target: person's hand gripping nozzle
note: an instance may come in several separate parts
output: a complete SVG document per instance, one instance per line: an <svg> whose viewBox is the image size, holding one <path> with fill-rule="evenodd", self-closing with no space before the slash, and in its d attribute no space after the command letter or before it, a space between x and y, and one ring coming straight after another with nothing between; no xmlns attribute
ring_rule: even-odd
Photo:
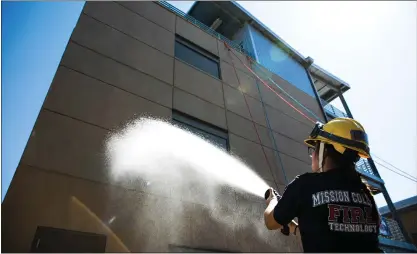
<svg viewBox="0 0 417 254"><path fill-rule="evenodd" d="M264 195L265 200L268 200L271 196L272 195L276 197L277 197L278 201L280 198L280 196L277 191L272 188L267 190L266 191ZM281 233L287 236L290 234L290 229L288 225L284 225L282 229L281 228Z"/></svg>

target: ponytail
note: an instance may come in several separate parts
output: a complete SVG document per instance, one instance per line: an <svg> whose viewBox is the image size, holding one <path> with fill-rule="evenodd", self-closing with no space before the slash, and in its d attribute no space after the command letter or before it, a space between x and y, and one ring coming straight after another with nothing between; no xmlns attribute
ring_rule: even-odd
<svg viewBox="0 0 417 254"><path fill-rule="evenodd" d="M338 152L334 149L333 145L327 144L325 150L326 156L330 156L333 162L338 166L338 170L344 170L350 173L352 177L351 181L356 183L365 194L372 197L370 191L366 185L362 182L360 174L356 170L356 163L360 158L356 151L350 149L346 149L344 153L342 154Z"/></svg>
<svg viewBox="0 0 417 254"><path fill-rule="evenodd" d="M349 149L346 149L344 153L342 154L335 150L333 146L334 145L326 144L325 149L325 156L329 156L332 159L333 163L337 165L339 169L354 171L356 172L356 163L359 159L360 158L357 152L353 150Z"/></svg>
<svg viewBox="0 0 417 254"><path fill-rule="evenodd" d="M366 195L371 201L373 213L374 211L377 215L377 226L378 224L377 231L378 235L380 228L379 228L381 217L379 213L374 199L372 194L370 190L367 186L362 180L361 175L356 170L356 163L360 158L357 152L350 149L346 149L344 153L342 154L336 151L332 145L326 144L325 152L326 156L330 156L333 162L337 165L338 169L336 170L342 170L346 171L346 175L349 179L346 180L356 184L360 189L363 195Z"/></svg>

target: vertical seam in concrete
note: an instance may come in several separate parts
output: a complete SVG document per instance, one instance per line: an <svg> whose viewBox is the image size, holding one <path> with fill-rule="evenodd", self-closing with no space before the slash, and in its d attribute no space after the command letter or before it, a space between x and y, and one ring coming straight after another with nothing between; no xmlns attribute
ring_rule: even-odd
<svg viewBox="0 0 417 254"><path fill-rule="evenodd" d="M263 101L261 93L259 86L259 84L257 80L255 80L256 85L261 101L263 108L264 113L268 127L270 130L270 134L272 137L274 146L277 151L276 152L276 153L278 156L281 166L281 168L284 174L285 181L288 182L281 158L280 158L277 146L276 145L275 139L272 133L272 129L270 126L269 120L267 114ZM270 168L271 173L275 183L277 186L273 172L272 168ZM261 145L262 149L264 149L265 148ZM240 84L240 81L238 77L238 81ZM243 61L239 59L242 63ZM230 52L229 50L229 54L230 56ZM235 55L237 58L239 57ZM248 109L249 111L249 107L248 105ZM236 67L235 70L236 72ZM264 151L266 150L262 150ZM253 122L253 119L252 120ZM256 129L256 126L255 127Z"/></svg>
<svg viewBox="0 0 417 254"><path fill-rule="evenodd" d="M247 102L245 97L245 93L244 93L239 90L239 91L242 95L245 102L252 122L255 129L255 131L258 136L260 145L262 150L267 164L270 170L271 176L276 186L278 186L277 182L274 176L272 168L266 155L266 151L264 146L263 146L258 133L256 127L254 120L250 111L250 108ZM237 71L235 64L232 59L233 64L232 66L237 77L238 82L240 88L240 80L238 76ZM260 93L259 86L256 80L255 80L258 90L259 95L261 96ZM231 56L230 51L228 51L229 56ZM260 97L261 99L261 103L262 101L262 97ZM268 120L266 117L267 122L268 124ZM239 56L234 55L237 57ZM285 176L285 171L284 174Z"/></svg>
<svg viewBox="0 0 417 254"><path fill-rule="evenodd" d="M175 42L176 44L175 37L176 31L177 17L178 19L177 15L175 15L174 28L174 50L173 67L173 72L172 89L172 109L174 109L174 98L175 82L175 68L176 64L175 51ZM171 119L172 121L172 116Z"/></svg>
<svg viewBox="0 0 417 254"><path fill-rule="evenodd" d="M224 111L226 123L226 129L229 133L228 119L227 118L227 111L225 95L224 90L224 85L222 71L221 64L221 60L219 56L219 67L221 74L222 79L221 82L223 98L224 106ZM219 42L217 39L217 49L219 53ZM229 151L230 149L230 143L229 145ZM229 144L229 139L228 142Z"/></svg>
<svg viewBox="0 0 417 254"><path fill-rule="evenodd" d="M261 102L263 110L267 125L267 130L269 130L270 139L272 136L272 139L274 147L273 151L275 150L274 156L276 160L277 159L277 155L281 166L281 168L284 174L284 178L287 184L288 182L285 171L285 169L284 169L281 157L279 154L280 153L276 144L276 142L275 137L274 137L272 128L270 124L267 112L261 93L258 81L256 81L257 87L258 90L260 94ZM274 176L273 177L274 179Z"/></svg>
<svg viewBox="0 0 417 254"><path fill-rule="evenodd" d="M172 95L171 93L172 99L171 105L172 107L170 108L174 109L174 94L175 86L173 83L172 87ZM174 83L175 77L175 63L176 65L175 60L174 58L173 69L173 81Z"/></svg>

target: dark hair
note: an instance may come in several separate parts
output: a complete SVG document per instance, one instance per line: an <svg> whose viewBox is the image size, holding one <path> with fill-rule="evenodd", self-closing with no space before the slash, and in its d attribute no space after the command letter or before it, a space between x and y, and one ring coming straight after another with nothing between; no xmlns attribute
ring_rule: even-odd
<svg viewBox="0 0 417 254"><path fill-rule="evenodd" d="M344 153L342 154L335 150L334 146L326 143L325 148L325 152L324 156L327 157L327 156L331 158L334 164L340 168L355 170L355 163L359 160L359 156L357 152L353 150L349 149L346 149Z"/></svg>
<svg viewBox="0 0 417 254"><path fill-rule="evenodd" d="M350 173L349 176L350 181L354 182L359 185L364 192L368 194L368 196L372 196L367 186L363 183L359 173L356 170L356 163L360 158L357 152L353 150L348 149L342 154L337 151L332 145L326 143L325 148L325 156L330 156L333 162L338 168L337 170L345 170Z"/></svg>

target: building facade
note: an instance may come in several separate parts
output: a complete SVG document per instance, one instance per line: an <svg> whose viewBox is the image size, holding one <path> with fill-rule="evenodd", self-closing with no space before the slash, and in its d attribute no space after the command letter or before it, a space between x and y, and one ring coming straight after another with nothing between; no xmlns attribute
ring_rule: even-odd
<svg viewBox="0 0 417 254"><path fill-rule="evenodd" d="M299 236L284 236L280 232L268 231L263 224L264 199L224 185L217 186L213 194L216 201L214 206L207 206L207 190L212 187L203 180L189 183L190 191L198 195L191 195L177 191L180 186L157 179L140 179L126 183L114 183L108 173L105 155L105 142L112 131L121 129L131 120L146 115L172 122L200 135L246 163L271 186L282 192L286 184L297 175L310 171L310 160L303 142L314 126L314 121L325 122L333 116L326 105L333 99L349 89L349 85L313 64L310 58L304 58L236 4L229 2L197 2L186 15L165 2L87 2L69 41L10 187L2 205L2 229L3 251L8 252L48 251L119 252L217 251L246 252L301 252L302 248ZM359 169L369 184L377 189L383 181L370 170ZM279 97L289 101L313 121L309 120Z"/></svg>
<svg viewBox="0 0 417 254"><path fill-rule="evenodd" d="M414 245L417 245L417 222L415 219L417 216L417 196L415 196L396 202L394 205L400 217L403 222L407 232L412 240ZM388 226L389 230L388 234L398 238L404 241L404 237L398 227L393 228ZM379 209L380 214L388 218L392 218L391 212L387 205Z"/></svg>

